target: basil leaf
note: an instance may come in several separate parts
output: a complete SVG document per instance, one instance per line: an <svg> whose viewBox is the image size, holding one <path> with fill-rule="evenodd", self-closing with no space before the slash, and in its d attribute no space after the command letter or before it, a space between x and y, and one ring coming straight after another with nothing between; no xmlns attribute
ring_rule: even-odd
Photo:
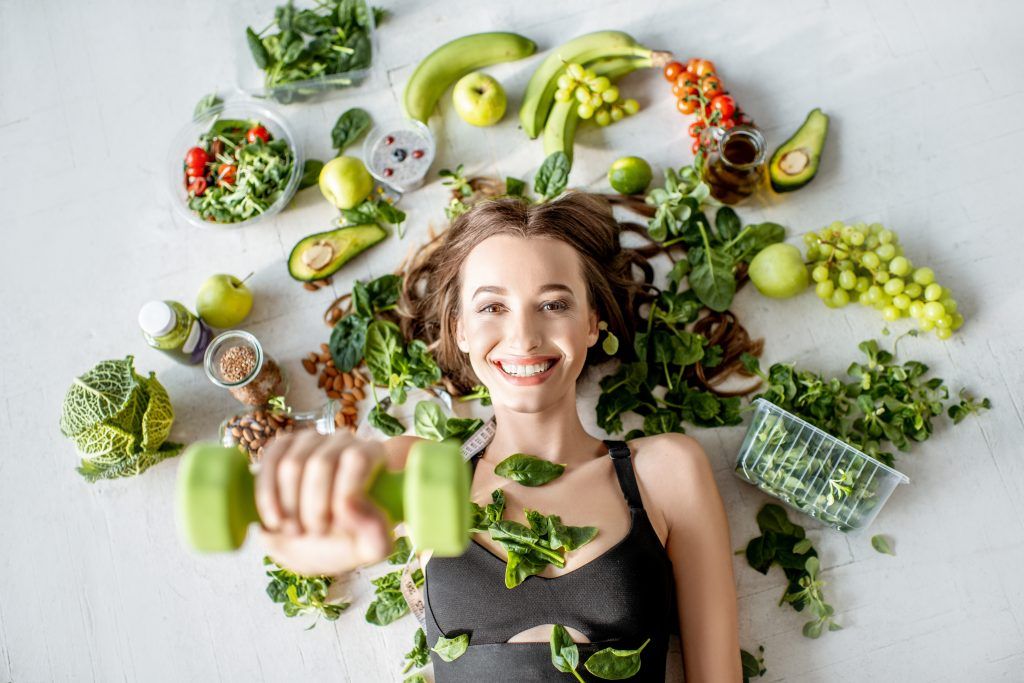
<svg viewBox="0 0 1024 683"><path fill-rule="evenodd" d="M261 69L267 69L272 61L262 41L251 27L246 27L246 36L248 45L256 66Z"/></svg>
<svg viewBox="0 0 1024 683"><path fill-rule="evenodd" d="M495 474L528 487L534 487L543 485L561 476L565 469L566 465L551 462L534 456L521 453L516 453L501 461L494 469Z"/></svg>
<svg viewBox="0 0 1024 683"><path fill-rule="evenodd" d="M606 680L623 680L633 677L639 672L641 665L641 659L640 654L650 641L648 638L637 650L622 650L611 648L606 648L595 653L588 658L584 665L588 671L599 678Z"/></svg>
<svg viewBox="0 0 1024 683"><path fill-rule="evenodd" d="M467 650L469 643L469 634L463 634L450 639L440 635L431 650L438 654L441 659L447 662L451 662L463 655Z"/></svg>
<svg viewBox="0 0 1024 683"><path fill-rule="evenodd" d="M303 171L298 188L298 190L302 190L314 186L318 184L319 176L325 163L315 159L309 159L304 161L303 167Z"/></svg>
<svg viewBox="0 0 1024 683"><path fill-rule="evenodd" d="M895 555L895 553L892 549L886 537L879 535L875 535L871 537L871 545L877 552L891 555Z"/></svg>
<svg viewBox="0 0 1024 683"><path fill-rule="evenodd" d="M378 404L370 411L367 417L369 424L383 433L388 436L398 436L404 434L405 428L398 419L389 414Z"/></svg>
<svg viewBox="0 0 1024 683"><path fill-rule="evenodd" d="M567 185L571 165L566 154L561 151L556 151L546 158L536 173L534 181L534 189L536 193L542 195L545 199L554 197L561 193Z"/></svg>
<svg viewBox="0 0 1024 683"><path fill-rule="evenodd" d="M339 155L369 129L372 124L372 119L366 111L360 108L353 108L342 113L336 122L331 132L332 146Z"/></svg>
<svg viewBox="0 0 1024 683"><path fill-rule="evenodd" d="M556 624L552 630L550 641L551 659L553 665L558 671L566 673L575 673L579 660L578 648L563 626Z"/></svg>
<svg viewBox="0 0 1024 683"><path fill-rule="evenodd" d="M718 312L723 312L727 310L732 301L736 288L736 282L732 272L733 262L723 253L713 248L709 251L696 246L691 252L700 250L699 260L688 277L691 286L698 297L708 308Z"/></svg>
<svg viewBox="0 0 1024 683"><path fill-rule="evenodd" d="M438 404L428 400L421 400L414 408L414 430L417 435L424 438L440 441L444 439L446 428L446 419L441 408Z"/></svg>
<svg viewBox="0 0 1024 683"><path fill-rule="evenodd" d="M328 344L335 368L341 372L349 372L363 360L367 329L367 319L360 316L351 314L339 320L333 329Z"/></svg>

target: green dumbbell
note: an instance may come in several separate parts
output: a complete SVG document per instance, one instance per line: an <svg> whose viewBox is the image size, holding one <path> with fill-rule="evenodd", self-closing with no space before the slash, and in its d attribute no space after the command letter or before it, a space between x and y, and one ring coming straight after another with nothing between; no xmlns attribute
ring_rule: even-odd
<svg viewBox="0 0 1024 683"><path fill-rule="evenodd" d="M368 495L387 515L392 523L405 522L410 538L417 549L430 550L437 556L459 556L468 545L470 472L457 443L421 441L411 447L404 472L395 472L380 468L369 482ZM236 550L244 541L249 525L260 521L255 502L255 478L249 469L248 458L236 448L222 446L215 443L198 443L191 446L182 457L179 469L177 497L177 512L179 529L186 544L199 552L218 552Z"/></svg>

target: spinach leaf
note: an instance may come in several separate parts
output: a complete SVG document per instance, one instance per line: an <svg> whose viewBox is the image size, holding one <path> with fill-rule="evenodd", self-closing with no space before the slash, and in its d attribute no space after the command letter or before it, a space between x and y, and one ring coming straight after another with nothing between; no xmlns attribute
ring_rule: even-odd
<svg viewBox="0 0 1024 683"><path fill-rule="evenodd" d="M894 555L895 554L887 538L882 535L873 535L870 540L872 546L877 552L885 554Z"/></svg>
<svg viewBox="0 0 1024 683"><path fill-rule="evenodd" d="M277 565L270 557L264 557L263 565L273 567L265 572L272 580L265 590L273 602L281 604L285 616L294 617L302 614L313 613L329 621L336 621L351 603L328 599L328 590L334 579L326 576L302 576ZM314 621L309 628L313 628L318 621Z"/></svg>
<svg viewBox="0 0 1024 683"><path fill-rule="evenodd" d="M409 559L412 552L411 540L406 536L401 536L396 539L391 553L387 558L388 564L395 565L404 565Z"/></svg>
<svg viewBox="0 0 1024 683"><path fill-rule="evenodd" d="M331 132L332 146L336 151L338 155L342 154L346 148L355 142L370 128L372 121L370 115L363 109L356 107L346 111L339 116Z"/></svg>
<svg viewBox="0 0 1024 683"><path fill-rule="evenodd" d="M400 295L402 280L401 276L393 274L387 274L370 281L366 285L366 289L372 309L375 314L395 308Z"/></svg>
<svg viewBox="0 0 1024 683"><path fill-rule="evenodd" d="M570 673L581 683L583 680L576 670L579 663L579 656L578 647L563 626L556 624L552 630L550 641L551 659L553 665L559 672Z"/></svg>
<svg viewBox="0 0 1024 683"><path fill-rule="evenodd" d="M403 344L401 332L397 325L389 321L375 320L367 326L364 353L367 365L375 382L379 385L388 385L393 371L394 359L402 354Z"/></svg>
<svg viewBox="0 0 1024 683"><path fill-rule="evenodd" d="M745 261L749 262L756 254L769 245L783 241L785 237L785 228L777 223L767 222L747 226L724 247L735 262Z"/></svg>
<svg viewBox="0 0 1024 683"><path fill-rule="evenodd" d="M401 580L402 570L396 570L370 581L375 587L374 599L368 607L365 617L366 621L377 626L386 626L408 613L409 607L401 591ZM418 569L413 572L412 578L415 586L422 586L424 581L422 569Z"/></svg>
<svg viewBox="0 0 1024 683"><path fill-rule="evenodd" d="M641 653L650 641L648 638L640 647L634 650L624 650L609 648L602 649L589 657L584 664L585 668L591 673L599 678L606 680L623 680L633 677L639 672L641 665Z"/></svg>
<svg viewBox="0 0 1024 683"><path fill-rule="evenodd" d="M552 198L560 194L567 186L571 165L566 154L561 151L556 151L546 158L537 172L534 179L534 189L536 193L542 196L544 200Z"/></svg>
<svg viewBox="0 0 1024 683"><path fill-rule="evenodd" d="M223 104L223 100L215 92L206 95L200 99L194 107L193 116L193 120L197 121L204 117L210 110Z"/></svg>
<svg viewBox="0 0 1024 683"><path fill-rule="evenodd" d="M398 419L388 413L378 403L370 412L367 417L369 424L383 433L388 436L398 436L404 434L405 428Z"/></svg>
<svg viewBox="0 0 1024 683"><path fill-rule="evenodd" d="M414 644L412 649L403 656L406 661L405 666L402 671L403 675L413 668L420 668L426 666L430 662L429 650L424 630L419 627L414 634Z"/></svg>
<svg viewBox="0 0 1024 683"><path fill-rule="evenodd" d="M487 531L491 525L501 520L506 503L505 495L501 489L492 490L492 502L483 507L470 501L470 517L471 521L470 530L474 533L481 533Z"/></svg>
<svg viewBox="0 0 1024 683"><path fill-rule="evenodd" d="M561 476L565 469L565 465L551 462L531 455L516 453L502 460L494 469L495 474L502 477L516 482L524 486L533 487L543 485Z"/></svg>
<svg viewBox="0 0 1024 683"><path fill-rule="evenodd" d="M246 27L246 37L249 48L257 67L261 69L265 69L269 67L271 60L265 46L259 37L251 27Z"/></svg>
<svg viewBox="0 0 1024 683"><path fill-rule="evenodd" d="M363 360L368 323L367 319L358 315L350 314L339 320L333 329L328 344L335 368L341 372L349 372Z"/></svg>
<svg viewBox="0 0 1024 683"><path fill-rule="evenodd" d="M701 301L709 308L715 311L722 312L728 309L736 290L736 283L732 271L733 263L726 254L715 249L695 247L691 252L697 260L689 276L689 282L694 291Z"/></svg>
<svg viewBox="0 0 1024 683"><path fill-rule="evenodd" d="M302 190L317 185L320 173L323 170L324 162L314 159L306 159L303 165L303 172L299 183L298 190Z"/></svg>
<svg viewBox="0 0 1024 683"><path fill-rule="evenodd" d="M414 410L414 430L417 435L424 438L440 441L445 438L445 417L441 408L438 404L428 400L424 400L417 403Z"/></svg>
<svg viewBox="0 0 1024 683"><path fill-rule="evenodd" d="M428 679L421 673L417 672L403 679L403 683L429 683Z"/></svg>
<svg viewBox="0 0 1024 683"><path fill-rule="evenodd" d="M507 177L505 183L505 194L509 196L525 197L526 191L526 185L524 181L513 177Z"/></svg>
<svg viewBox="0 0 1024 683"><path fill-rule="evenodd" d="M718 239L726 243L736 237L740 230L740 220L736 213L731 207L724 206L718 209L715 219L715 225Z"/></svg>
<svg viewBox="0 0 1024 683"><path fill-rule="evenodd" d="M449 417L445 424L445 438L452 438L457 440L462 443L480 428L483 424L483 420L478 418L465 418Z"/></svg>
<svg viewBox="0 0 1024 683"><path fill-rule="evenodd" d="M456 660L466 652L469 644L469 634L463 634L450 639L441 635L431 649L444 661L449 662Z"/></svg>
<svg viewBox="0 0 1024 683"><path fill-rule="evenodd" d="M756 656L746 651L741 649L741 661L743 676L743 683L749 683L750 679L762 676L766 671L763 660L764 647L759 645L759 656Z"/></svg>

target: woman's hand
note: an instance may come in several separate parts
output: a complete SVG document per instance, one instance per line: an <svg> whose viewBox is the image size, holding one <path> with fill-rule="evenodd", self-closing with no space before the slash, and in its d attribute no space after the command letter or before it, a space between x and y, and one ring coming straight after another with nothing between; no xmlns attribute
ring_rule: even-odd
<svg viewBox="0 0 1024 683"><path fill-rule="evenodd" d="M255 490L256 505L263 524L263 541L270 556L280 565L298 574L334 576L361 566L378 562L389 553L391 545L391 530L383 513L373 505L366 493L369 477L383 461L384 449L379 442L355 440L350 434L336 434L326 438L310 430L277 437L266 450L261 462Z"/></svg>

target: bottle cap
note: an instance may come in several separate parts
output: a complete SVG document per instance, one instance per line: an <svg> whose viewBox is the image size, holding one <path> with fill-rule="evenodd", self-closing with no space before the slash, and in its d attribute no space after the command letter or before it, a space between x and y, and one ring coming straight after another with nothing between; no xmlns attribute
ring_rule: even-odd
<svg viewBox="0 0 1024 683"><path fill-rule="evenodd" d="M139 313L138 322L142 330L151 337L158 337L166 334L172 330L177 322L175 313L171 306L163 301L151 301L144 304Z"/></svg>

